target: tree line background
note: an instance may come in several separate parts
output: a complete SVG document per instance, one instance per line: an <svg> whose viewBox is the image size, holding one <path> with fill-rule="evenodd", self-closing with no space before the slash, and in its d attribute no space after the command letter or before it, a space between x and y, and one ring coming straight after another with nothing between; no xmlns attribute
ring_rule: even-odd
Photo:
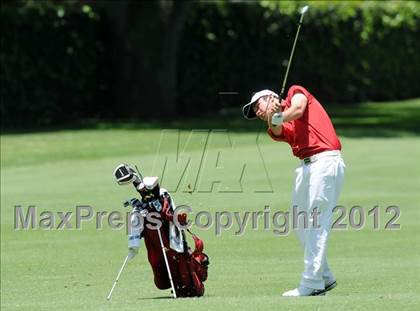
<svg viewBox="0 0 420 311"><path fill-rule="evenodd" d="M79 1L28 0L24 1L2 1L0 19L2 32L0 53L1 69L1 128L23 128L78 123L84 120L141 120L177 118L235 113L239 116L242 105L248 101L253 92L266 87L279 91L299 18L299 9L309 1L203 2L183 1ZM334 103L349 105L368 100L395 100L420 96L420 3L415 1L316 1L309 3L311 7L305 18L289 77L288 86L295 83L303 84L325 104Z"/></svg>

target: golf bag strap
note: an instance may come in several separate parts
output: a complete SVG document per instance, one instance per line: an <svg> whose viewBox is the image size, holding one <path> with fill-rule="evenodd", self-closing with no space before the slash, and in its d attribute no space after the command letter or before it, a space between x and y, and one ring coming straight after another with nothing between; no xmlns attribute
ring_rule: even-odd
<svg viewBox="0 0 420 311"><path fill-rule="evenodd" d="M196 236L194 235L193 237L195 245L195 249L193 253L198 255L202 253L204 248L204 244L202 240Z"/></svg>
<svg viewBox="0 0 420 311"><path fill-rule="evenodd" d="M197 255L195 256L202 254L204 249L204 242L196 235L192 232L191 231L190 229L186 229L188 233L192 236L193 239L195 244L195 248L193 252L193 255Z"/></svg>
<svg viewBox="0 0 420 311"><path fill-rule="evenodd" d="M164 219L170 222L173 222L173 214L170 208L170 206L168 198L165 196L163 196L163 206L162 210L161 215Z"/></svg>
<svg viewBox="0 0 420 311"><path fill-rule="evenodd" d="M173 213L172 208L170 203L170 199L166 196L163 196L163 205L161 215L164 219L170 222L173 222ZM184 213L182 213L177 215L179 224L184 225L187 223L187 215Z"/></svg>

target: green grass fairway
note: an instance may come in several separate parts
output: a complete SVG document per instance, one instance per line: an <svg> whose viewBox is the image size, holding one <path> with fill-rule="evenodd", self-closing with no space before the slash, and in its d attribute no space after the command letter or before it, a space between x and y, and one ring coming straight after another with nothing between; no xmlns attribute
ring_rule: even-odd
<svg viewBox="0 0 420 311"><path fill-rule="evenodd" d="M393 126L396 121L389 109L382 115L375 105L357 107L357 114L351 114L349 110L335 111L332 115L339 128L347 170L345 184L339 203L348 209L354 205L361 205L366 212L378 204L380 208L380 229L373 230L373 216L366 216L365 228L332 231L329 247L329 262L338 280L338 287L323 297L283 298L280 293L297 286L303 266L301 250L293 231L286 236L274 235L272 229L263 231L261 219L257 230L252 230L250 223L242 236L236 236L237 224L216 238L213 225L209 230L192 229L205 240L205 250L210 257L209 277L204 298L171 300L169 290L161 291L155 288L144 247L136 258L128 264L110 302L105 299L127 250L125 230L111 230L105 220L102 230L94 230L95 222L83 223L81 230L14 230L14 205L36 205L38 216L41 211L75 211L76 205L90 205L96 211L124 211L121 202L136 195L133 188L117 186L111 175L116 165L123 163L138 164L145 174L160 173L167 156L164 186L174 188L182 174L183 179L177 191L172 192L175 202L192 206L194 211L207 210L214 216L216 211L263 211L265 205L270 205L271 211L288 210L297 159L292 158L289 146L271 141L263 132L259 138L253 129L229 124L229 137L225 132L187 131L188 124L183 126L178 144L176 131L163 134L159 128L114 128L54 131L39 133L1 135L1 310L240 310L417 310L420 303L420 153L419 119L413 119L413 113L420 111L420 99L405 104L410 114L404 115L404 103L396 104L398 117L412 123L404 127ZM397 222L402 225L400 230L384 230L385 223L392 217L384 211L388 205L398 205L402 213ZM188 152L179 156L179 165L173 165L178 148L181 152L187 142ZM185 191L187 185L197 181L197 190L191 194ZM189 157L191 168L183 174L182 169ZM363 126L370 137L363 136ZM238 181L242 175L242 191ZM216 128L225 128L221 121ZM75 226L75 214L70 222Z"/></svg>

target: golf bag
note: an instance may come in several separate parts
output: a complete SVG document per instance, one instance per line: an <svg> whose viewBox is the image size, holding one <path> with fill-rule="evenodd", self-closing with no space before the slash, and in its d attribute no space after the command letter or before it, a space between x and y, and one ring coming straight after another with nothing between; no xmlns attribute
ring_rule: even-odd
<svg viewBox="0 0 420 311"><path fill-rule="evenodd" d="M123 204L132 207L131 220L128 239L129 254L133 257L137 254L143 239L147 250L148 259L154 275L154 283L158 289L168 289L172 287L172 291L175 291L174 297L198 297L204 294L204 283L207 278L209 260L207 255L203 252L204 245L202 240L188 230L181 229L176 224L186 224L186 214L179 214L176 222L174 218L175 205L170 195L166 189L160 188L157 177L147 177L143 178L127 165L120 165L114 173L119 184L132 183L140 195L141 199L134 198ZM195 245L193 250L188 246L185 236L185 231L191 234ZM136 176L127 176L131 174Z"/></svg>

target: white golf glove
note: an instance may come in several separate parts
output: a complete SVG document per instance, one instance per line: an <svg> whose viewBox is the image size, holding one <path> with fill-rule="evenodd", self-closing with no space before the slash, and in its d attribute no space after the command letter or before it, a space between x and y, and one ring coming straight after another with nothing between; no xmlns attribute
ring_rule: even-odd
<svg viewBox="0 0 420 311"><path fill-rule="evenodd" d="M271 119L271 124L275 126L278 126L282 124L283 122L283 116L282 112L278 112L274 113Z"/></svg>
<svg viewBox="0 0 420 311"><path fill-rule="evenodd" d="M128 252L128 256L130 260L134 258L138 253L138 248L131 247L133 248L129 248Z"/></svg>

